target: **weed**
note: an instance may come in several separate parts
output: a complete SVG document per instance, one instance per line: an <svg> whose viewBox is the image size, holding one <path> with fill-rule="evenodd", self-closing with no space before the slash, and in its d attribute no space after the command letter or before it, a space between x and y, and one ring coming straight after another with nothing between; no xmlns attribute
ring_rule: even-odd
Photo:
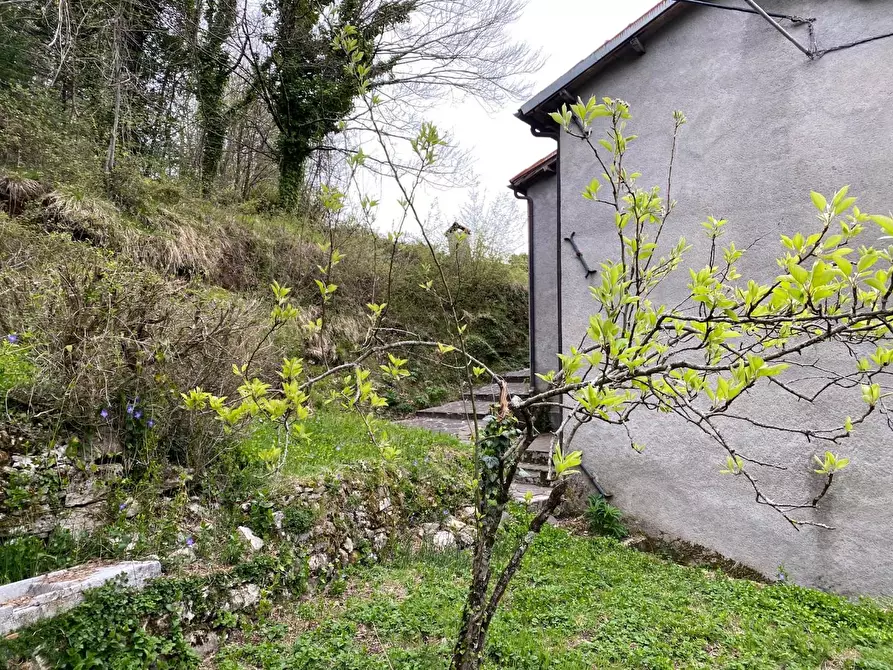
<svg viewBox="0 0 893 670"><path fill-rule="evenodd" d="M607 502L605 497L593 495L588 498L588 504L585 514L586 519L592 532L603 536L621 539L628 535L628 530L622 522L622 512L616 507Z"/></svg>

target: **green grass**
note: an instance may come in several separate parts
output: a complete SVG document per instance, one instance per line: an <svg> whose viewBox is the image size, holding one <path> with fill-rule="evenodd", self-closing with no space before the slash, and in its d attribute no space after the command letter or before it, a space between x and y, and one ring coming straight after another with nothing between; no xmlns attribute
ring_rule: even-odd
<svg viewBox="0 0 893 670"><path fill-rule="evenodd" d="M12 389L23 386L29 383L34 373L34 367L27 357L28 347L21 344L20 336L13 334L0 333L0 396L4 396Z"/></svg>
<svg viewBox="0 0 893 670"><path fill-rule="evenodd" d="M857 605L839 597L794 586L767 586L700 569L683 567L632 551L609 539L576 537L548 527L534 546L494 622L487 648L486 669L678 669L703 668L802 670L845 668L870 670L893 669L893 614L868 601ZM401 556L380 567L360 568L349 579L347 592L284 605L270 620L246 631L243 642L223 647L215 662L219 670L251 668L302 670L433 670L446 668L468 574L468 554Z"/></svg>
<svg viewBox="0 0 893 670"><path fill-rule="evenodd" d="M459 456L470 455L470 448L452 436L398 425L386 421L376 420L372 422L380 446L376 446L370 438L362 418L352 413L331 411L317 413L304 424L310 440L297 442L290 446L285 472L300 477L311 476L359 461L384 461L381 447L386 444L399 451L394 461L409 466L422 466L430 459L442 460L452 454ZM247 450L261 450L269 446L275 439L274 427L266 425L258 428L243 444Z"/></svg>

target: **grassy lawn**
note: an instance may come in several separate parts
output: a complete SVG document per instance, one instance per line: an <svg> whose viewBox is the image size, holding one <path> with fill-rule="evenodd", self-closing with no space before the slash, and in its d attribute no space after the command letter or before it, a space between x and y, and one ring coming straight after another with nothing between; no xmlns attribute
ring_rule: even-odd
<svg viewBox="0 0 893 670"><path fill-rule="evenodd" d="M766 585L728 578L712 571L678 566L622 547L612 540L574 536L548 527L533 548L490 632L487 669L622 669L626 668L843 669L881 670L893 668L893 613L871 603L854 604L842 598L794 586ZM399 555L380 567L358 568L339 589L276 609L266 622L245 630L240 642L225 646L214 661L220 670L244 669L415 670L446 668L468 573L468 554L426 554L419 556Z"/></svg>
<svg viewBox="0 0 893 670"><path fill-rule="evenodd" d="M395 461L410 467L423 467L428 459L442 460L452 455L461 456L468 455L470 464L470 447L451 436L421 429L402 426L381 420L374 420L372 424L381 443L378 447L371 441L362 418L353 413L330 411L315 414L305 424L309 437L307 441L293 443L290 448L285 472L299 477L316 475L322 472L361 461L380 461L384 458L381 447L386 444L398 451ZM245 442L246 449L261 449L273 443L275 438L274 428L268 425L258 428Z"/></svg>

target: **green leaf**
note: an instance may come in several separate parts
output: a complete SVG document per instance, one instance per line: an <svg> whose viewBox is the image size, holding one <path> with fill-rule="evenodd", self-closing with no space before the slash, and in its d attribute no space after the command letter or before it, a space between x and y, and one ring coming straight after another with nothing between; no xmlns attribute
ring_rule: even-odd
<svg viewBox="0 0 893 670"><path fill-rule="evenodd" d="M884 231L890 235L893 235L893 218L887 216L879 215L873 215L868 217L874 222L880 226Z"/></svg>
<svg viewBox="0 0 893 670"><path fill-rule="evenodd" d="M824 213L827 208L827 201L824 196L817 192L813 191L811 194L812 201L817 210Z"/></svg>

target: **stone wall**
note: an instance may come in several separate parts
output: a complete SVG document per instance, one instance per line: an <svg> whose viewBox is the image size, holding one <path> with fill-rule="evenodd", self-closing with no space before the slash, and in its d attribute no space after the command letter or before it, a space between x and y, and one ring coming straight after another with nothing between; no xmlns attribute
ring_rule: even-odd
<svg viewBox="0 0 893 670"><path fill-rule="evenodd" d="M90 532L98 528L107 516L107 496L111 486L124 476L121 445L111 432L99 434L88 446L72 436L55 436L45 427L0 421L0 538L18 535L48 536L54 528L59 527L75 532Z"/></svg>

